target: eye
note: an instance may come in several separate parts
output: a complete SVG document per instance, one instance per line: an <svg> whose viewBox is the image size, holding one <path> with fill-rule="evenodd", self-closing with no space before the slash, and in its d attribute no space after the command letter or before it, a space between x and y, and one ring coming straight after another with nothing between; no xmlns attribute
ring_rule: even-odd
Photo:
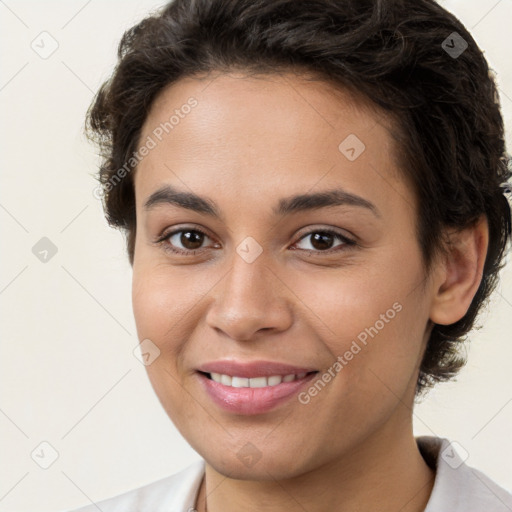
<svg viewBox="0 0 512 512"><path fill-rule="evenodd" d="M336 231L331 229L316 229L318 230L311 231L305 234L295 245L305 240L309 237L311 237L309 244L314 249L300 249L311 253L328 252L335 252L346 249L347 247L356 245L356 242ZM341 241L339 245L332 246L335 240Z"/></svg>
<svg viewBox="0 0 512 512"><path fill-rule="evenodd" d="M206 239L211 239L206 233L197 227L192 228L188 227L174 230L161 236L155 243L163 245L164 250L172 253L187 256L192 256L205 249L202 246ZM294 250L298 244L310 237L311 241L309 243L312 249L306 248L300 248L300 250L315 254L337 252L356 245L356 242L348 238L342 234L332 229L316 229L305 234L292 247ZM340 243L337 245L332 245L337 239ZM219 247L219 243L214 246Z"/></svg>
<svg viewBox="0 0 512 512"><path fill-rule="evenodd" d="M202 246L205 238L209 239L208 235L200 229L193 227L195 228L183 228L167 233L157 240L156 243L163 245L164 250L177 254L189 255L193 255L202 250ZM180 243L184 248L179 247Z"/></svg>

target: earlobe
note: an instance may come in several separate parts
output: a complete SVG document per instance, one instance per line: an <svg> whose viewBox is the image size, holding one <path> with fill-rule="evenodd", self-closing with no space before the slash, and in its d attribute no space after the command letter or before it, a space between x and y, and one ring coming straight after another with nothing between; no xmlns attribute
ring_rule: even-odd
<svg viewBox="0 0 512 512"><path fill-rule="evenodd" d="M430 318L435 324L447 325L457 322L465 315L477 291L481 281L488 245L488 225L486 217L482 216L473 226L462 231L449 233L449 243L446 248L446 253L440 262L434 286Z"/></svg>

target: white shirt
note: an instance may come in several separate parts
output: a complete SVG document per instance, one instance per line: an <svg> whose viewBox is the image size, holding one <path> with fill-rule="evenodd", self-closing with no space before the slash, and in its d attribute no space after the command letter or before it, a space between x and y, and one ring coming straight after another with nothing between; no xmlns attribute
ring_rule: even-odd
<svg viewBox="0 0 512 512"><path fill-rule="evenodd" d="M435 437L423 436L416 439L420 451L429 466L437 470L433 489L426 508L424 512L512 512L512 494L502 488L482 473L465 464L461 457L449 440ZM193 512L200 486L204 476L205 467L203 459L189 466L180 472L112 498L68 512L142 512Z"/></svg>

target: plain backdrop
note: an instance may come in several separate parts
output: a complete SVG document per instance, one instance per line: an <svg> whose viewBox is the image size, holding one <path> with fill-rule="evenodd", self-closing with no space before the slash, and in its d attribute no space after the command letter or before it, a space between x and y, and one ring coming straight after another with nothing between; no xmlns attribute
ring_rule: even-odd
<svg viewBox="0 0 512 512"><path fill-rule="evenodd" d="M0 198L1 240L0 299L1 308L0 477L0 512L54 511L77 507L127 491L177 472L199 458L173 426L160 405L148 381L145 369L132 352L138 344L131 306L131 274L121 234L109 228L103 216L101 203L92 194L98 159L92 146L87 143L82 131L85 112L98 86L108 77L114 65L117 43L125 30L164 2L148 0L79 0L45 1L0 0L1 64L0 68L1 148ZM485 326L471 335L468 364L456 382L438 386L414 411L415 432L457 440L470 465L479 468L504 487L512 490L512 392L511 363L512 271L508 267L486 313L480 317ZM510 152L512 120L512 33L512 0L452 0L440 2L469 28L497 75Z"/></svg>

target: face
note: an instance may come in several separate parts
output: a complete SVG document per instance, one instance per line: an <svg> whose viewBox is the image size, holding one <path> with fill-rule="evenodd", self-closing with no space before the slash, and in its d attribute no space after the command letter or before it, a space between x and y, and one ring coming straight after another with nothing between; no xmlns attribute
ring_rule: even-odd
<svg viewBox="0 0 512 512"><path fill-rule="evenodd" d="M417 373L425 343L430 293L415 232L416 204L411 188L401 178L394 161L394 145L382 117L321 81L307 81L296 75L249 77L233 73L206 79L186 78L164 90L152 105L139 140L149 148L135 174L137 230L133 266L133 305L139 340L148 340L152 362L145 367L163 408L192 447L217 471L242 479L286 478L302 474L408 432Z"/></svg>

